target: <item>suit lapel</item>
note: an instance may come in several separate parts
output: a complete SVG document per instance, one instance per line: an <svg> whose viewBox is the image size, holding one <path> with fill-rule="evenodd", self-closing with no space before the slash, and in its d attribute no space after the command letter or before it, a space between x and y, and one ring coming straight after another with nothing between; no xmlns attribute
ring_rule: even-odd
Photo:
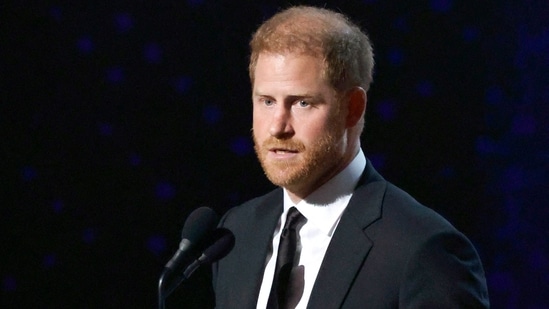
<svg viewBox="0 0 549 309"><path fill-rule="evenodd" d="M246 232L241 234L236 241L239 243L239 254L236 258L238 264L244 266L238 268L239 272L235 274L230 283L233 287L231 289L230 302L235 302L231 308L255 308L261 285L267 255L271 249L273 231L277 223L282 210L282 197L281 190L276 190L254 207L246 221L241 222Z"/></svg>
<svg viewBox="0 0 549 309"><path fill-rule="evenodd" d="M386 182L373 168L369 161L348 206L344 212L330 243L320 269L309 300L308 308L340 308L353 282L356 275L363 264L373 244L364 232L364 229L378 219L381 215L381 204L386 186Z"/></svg>

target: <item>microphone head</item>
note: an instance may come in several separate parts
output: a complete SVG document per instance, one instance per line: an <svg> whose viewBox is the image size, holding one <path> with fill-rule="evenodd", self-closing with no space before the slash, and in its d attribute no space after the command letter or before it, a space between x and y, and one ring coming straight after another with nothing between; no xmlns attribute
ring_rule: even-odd
<svg viewBox="0 0 549 309"><path fill-rule="evenodd" d="M209 236L211 231L214 230L219 220L217 215L211 208L205 207L200 207L193 211L186 220L182 230L182 239L186 239L193 245L202 241L205 237Z"/></svg>
<svg viewBox="0 0 549 309"><path fill-rule="evenodd" d="M226 256L233 248L235 244L235 239L234 235L230 230L223 228L218 228L213 232L212 243L203 253L201 259L203 264L207 264L212 263Z"/></svg>

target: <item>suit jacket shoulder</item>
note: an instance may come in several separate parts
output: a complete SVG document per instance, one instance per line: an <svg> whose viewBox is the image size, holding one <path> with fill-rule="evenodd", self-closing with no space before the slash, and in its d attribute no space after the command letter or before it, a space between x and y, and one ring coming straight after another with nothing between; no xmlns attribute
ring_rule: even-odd
<svg viewBox="0 0 549 309"><path fill-rule="evenodd" d="M488 298L483 269L476 251L468 239L439 214L419 203L407 193L383 179L369 163L344 213L332 238L313 289L308 308L362 308L366 304L372 308L422 307L445 308L488 308Z"/></svg>

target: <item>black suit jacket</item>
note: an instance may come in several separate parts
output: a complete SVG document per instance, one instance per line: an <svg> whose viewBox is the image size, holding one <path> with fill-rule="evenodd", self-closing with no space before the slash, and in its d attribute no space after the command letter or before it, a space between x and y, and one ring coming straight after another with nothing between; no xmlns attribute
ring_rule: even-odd
<svg viewBox="0 0 549 309"><path fill-rule="evenodd" d="M478 255L470 241L437 213L421 205L406 193L383 179L369 162L331 240L310 297L308 308L488 308L489 304L484 272ZM213 282L217 308L255 308L262 280L267 255L271 246L273 233L283 209L282 189L277 189L267 194L249 201L228 211L223 218L220 225L232 231L236 240L234 249L224 259L213 265L214 277Z"/></svg>

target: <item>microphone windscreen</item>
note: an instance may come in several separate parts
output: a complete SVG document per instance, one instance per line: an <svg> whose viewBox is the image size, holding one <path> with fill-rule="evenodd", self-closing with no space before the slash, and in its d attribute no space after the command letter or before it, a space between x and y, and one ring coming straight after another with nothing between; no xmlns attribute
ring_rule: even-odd
<svg viewBox="0 0 549 309"><path fill-rule="evenodd" d="M233 233L229 230L224 228L219 228L214 231L213 242L204 252L203 255L204 259L202 261L203 264L207 264L212 263L224 257L231 251L234 246L235 242L235 238Z"/></svg>
<svg viewBox="0 0 549 309"><path fill-rule="evenodd" d="M187 239L194 244L201 241L202 238L208 236L211 231L215 228L219 220L217 214L211 209L207 207L200 207L193 211L186 220L184 226L182 230L182 239Z"/></svg>

